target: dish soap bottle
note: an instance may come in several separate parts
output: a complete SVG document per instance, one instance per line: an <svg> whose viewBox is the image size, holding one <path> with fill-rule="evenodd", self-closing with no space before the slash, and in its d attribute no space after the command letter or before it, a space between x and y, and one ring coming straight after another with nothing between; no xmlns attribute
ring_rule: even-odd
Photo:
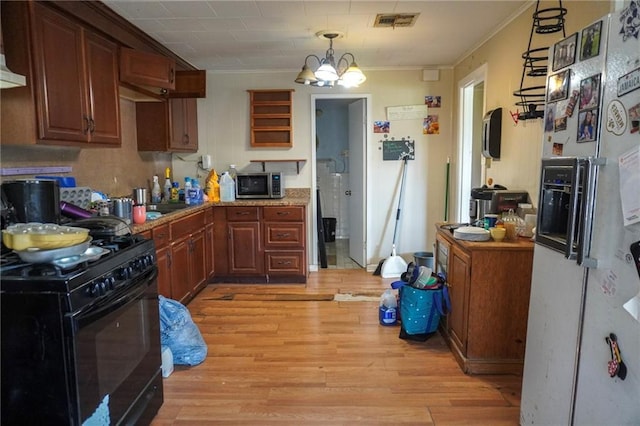
<svg viewBox="0 0 640 426"><path fill-rule="evenodd" d="M151 202L154 204L160 203L161 199L161 192L157 175L153 175L153 183L151 195Z"/></svg>
<svg viewBox="0 0 640 426"><path fill-rule="evenodd" d="M171 197L172 183L170 177L170 168L167 167L165 170L165 174L164 193L164 200L167 204L170 201Z"/></svg>
<svg viewBox="0 0 640 426"><path fill-rule="evenodd" d="M191 204L190 193L192 188L191 179L190 177L185 177L184 192L184 200L186 205L190 205Z"/></svg>

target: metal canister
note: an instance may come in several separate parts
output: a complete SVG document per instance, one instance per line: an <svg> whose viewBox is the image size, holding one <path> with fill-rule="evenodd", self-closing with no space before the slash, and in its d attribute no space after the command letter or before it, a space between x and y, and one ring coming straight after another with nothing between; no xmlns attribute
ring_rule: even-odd
<svg viewBox="0 0 640 426"><path fill-rule="evenodd" d="M126 224L132 224L132 211L133 201L131 198L123 197L121 198L116 198L112 199L113 215L117 216L125 220Z"/></svg>
<svg viewBox="0 0 640 426"><path fill-rule="evenodd" d="M138 188L134 188L132 193L133 203L135 205L143 205L148 204L148 199L147 195L148 193L147 188L144 188L140 187Z"/></svg>

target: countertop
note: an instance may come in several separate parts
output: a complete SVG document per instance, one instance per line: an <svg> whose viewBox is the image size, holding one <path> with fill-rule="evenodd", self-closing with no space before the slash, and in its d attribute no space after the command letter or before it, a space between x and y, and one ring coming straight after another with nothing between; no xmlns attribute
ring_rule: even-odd
<svg viewBox="0 0 640 426"><path fill-rule="evenodd" d="M515 241L510 241L504 240L500 242L496 242L491 239L487 241L468 241L454 238L453 234L450 230L441 228L442 225L448 225L445 223L437 223L436 228L438 233L453 242L466 249L471 250L483 249L492 250L533 250L534 244L533 240L528 237L520 237Z"/></svg>
<svg viewBox="0 0 640 426"><path fill-rule="evenodd" d="M310 201L310 194L311 192L309 188L286 188L285 197L281 199L255 199L237 200L233 202L209 202L180 209L170 213L162 214L158 219L148 220L143 224L131 224L131 231L135 234L144 232L152 229L158 226L192 214L197 212L206 210L212 207L233 206L307 206Z"/></svg>

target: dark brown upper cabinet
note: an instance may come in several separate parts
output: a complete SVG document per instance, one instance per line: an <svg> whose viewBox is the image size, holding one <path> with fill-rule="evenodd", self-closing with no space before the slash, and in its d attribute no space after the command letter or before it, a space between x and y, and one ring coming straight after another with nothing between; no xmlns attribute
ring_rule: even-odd
<svg viewBox="0 0 640 426"><path fill-rule="evenodd" d="M8 118L23 116L12 123L3 121L3 128L8 124L9 130L2 132L2 144L41 144L83 146L121 146L121 141L118 78L118 64L117 45L84 27L74 20L40 2L3 2L3 23L18 40L12 40L13 47L6 52L16 61L21 71L28 75L27 87L15 89L5 97L3 92L3 114L8 113Z"/></svg>
<svg viewBox="0 0 640 426"><path fill-rule="evenodd" d="M175 60L161 55L144 52L124 47L120 47L120 82L126 83L149 90L150 92L164 94L169 90L175 89L176 81L176 71Z"/></svg>
<svg viewBox="0 0 640 426"><path fill-rule="evenodd" d="M181 98L179 99L169 99L163 102L136 102L137 141L138 151L181 152L198 152L197 98Z"/></svg>

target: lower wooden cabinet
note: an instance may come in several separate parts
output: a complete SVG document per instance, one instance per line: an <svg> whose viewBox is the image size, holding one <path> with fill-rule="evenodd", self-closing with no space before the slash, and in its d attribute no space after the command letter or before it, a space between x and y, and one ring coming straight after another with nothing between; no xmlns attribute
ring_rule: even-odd
<svg viewBox="0 0 640 426"><path fill-rule="evenodd" d="M205 261L206 275L207 279L211 278L214 272L214 240L213 209L206 209L205 212L205 229L204 233L205 253Z"/></svg>
<svg viewBox="0 0 640 426"><path fill-rule="evenodd" d="M172 240L171 245L171 288L172 298L184 303L194 297L206 284L207 278L205 252L205 211L201 211L170 223Z"/></svg>
<svg viewBox="0 0 640 426"><path fill-rule="evenodd" d="M436 265L446 265L446 274L451 303L451 311L441 323L443 334L462 370L469 374L481 374L522 373L524 359L533 255L533 242L523 239L517 242L475 242L456 240L448 230L438 230L436 238ZM448 252L446 260L437 258Z"/></svg>
<svg viewBox="0 0 640 426"><path fill-rule="evenodd" d="M214 206L214 252L214 282L306 282L307 271L306 252L306 211L304 206Z"/></svg>
<svg viewBox="0 0 640 426"><path fill-rule="evenodd" d="M164 296L187 304L206 284L212 273L213 265L213 226L211 222L207 223L207 220L212 221L212 214L210 210L200 211L174 221L157 226L140 234L148 238L153 238L156 248L156 255L158 270L158 293Z"/></svg>

